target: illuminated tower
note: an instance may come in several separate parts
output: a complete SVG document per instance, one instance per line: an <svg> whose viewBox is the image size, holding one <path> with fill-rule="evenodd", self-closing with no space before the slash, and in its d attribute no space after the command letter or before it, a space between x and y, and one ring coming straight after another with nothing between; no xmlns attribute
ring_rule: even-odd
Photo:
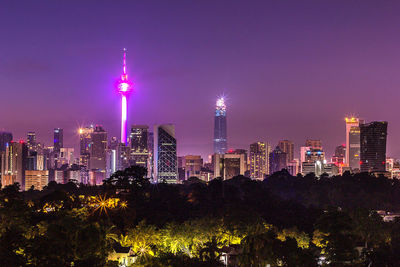
<svg viewBox="0 0 400 267"><path fill-rule="evenodd" d="M217 99L216 106L215 120L214 129L214 153L218 154L222 154L226 153L227 147L227 131L226 112L226 108L225 101L224 97L220 97L222 98Z"/></svg>
<svg viewBox="0 0 400 267"><path fill-rule="evenodd" d="M358 118L354 117L347 117L345 118L346 126L346 142L345 161L346 165L350 167L350 168L354 170L360 168L360 128L359 126L364 122Z"/></svg>
<svg viewBox="0 0 400 267"><path fill-rule="evenodd" d="M120 79L117 83L117 87L118 91L121 95L121 143L126 144L127 140L127 108L128 110L127 103L127 98L130 93L131 93L132 89L132 83L128 80L128 76L126 72L126 49L124 49L123 64L123 72L121 76L120 75Z"/></svg>

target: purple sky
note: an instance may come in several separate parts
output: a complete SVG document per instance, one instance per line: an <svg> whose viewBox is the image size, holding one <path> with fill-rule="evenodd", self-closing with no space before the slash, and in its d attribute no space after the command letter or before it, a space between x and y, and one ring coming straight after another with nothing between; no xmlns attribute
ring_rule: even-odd
<svg viewBox="0 0 400 267"><path fill-rule="evenodd" d="M385 120L389 122L388 155L400 158L400 120L397 113L400 96L400 1L394 1L243 1L87 1L25 1L3 0L0 7L0 130L13 131L15 139L24 138L29 130L37 131L38 140L51 144L53 127L63 127L66 146L78 146L77 128L86 123L102 124L111 136L119 136L120 101L112 85L121 73L122 47L128 48L128 72L135 85L135 91L129 101L129 123L141 124L175 123L179 154L200 154L204 156L212 152L213 118L216 97L224 92L228 99L228 147L248 149L250 142L265 140L276 146L278 139L292 139L298 148L308 138L321 139L329 157L336 146L345 142L344 116L351 113L357 114L368 121Z"/></svg>

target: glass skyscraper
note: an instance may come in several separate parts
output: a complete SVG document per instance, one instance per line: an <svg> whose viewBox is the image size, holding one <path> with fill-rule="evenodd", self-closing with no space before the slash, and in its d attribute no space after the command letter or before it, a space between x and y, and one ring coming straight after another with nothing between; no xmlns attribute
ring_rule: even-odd
<svg viewBox="0 0 400 267"><path fill-rule="evenodd" d="M387 130L388 123L384 121L380 122L376 121L369 123L360 125L360 133L361 157L360 168L362 172L386 172L386 152Z"/></svg>
<svg viewBox="0 0 400 267"><path fill-rule="evenodd" d="M63 146L63 129L59 128L55 128L54 131L54 151L58 153Z"/></svg>
<svg viewBox="0 0 400 267"><path fill-rule="evenodd" d="M226 110L225 99L222 97L217 100L216 105L215 121L214 128L214 153L217 154L225 154L227 149L227 131Z"/></svg>
<svg viewBox="0 0 400 267"><path fill-rule="evenodd" d="M154 126L154 161L155 165L154 172L154 176L157 181L160 182L164 180L169 183L176 183L178 179L177 143L175 137L175 129L174 125L170 124L166 124L162 125L158 125Z"/></svg>

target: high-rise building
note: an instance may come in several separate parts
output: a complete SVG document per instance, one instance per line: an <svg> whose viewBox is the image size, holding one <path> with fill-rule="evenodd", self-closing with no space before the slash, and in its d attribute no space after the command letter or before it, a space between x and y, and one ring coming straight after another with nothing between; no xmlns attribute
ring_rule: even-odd
<svg viewBox="0 0 400 267"><path fill-rule="evenodd" d="M360 125L360 152L361 156L360 168L362 172L386 172L386 151L387 133L387 129L388 123L385 121L376 121L369 123Z"/></svg>
<svg viewBox="0 0 400 267"><path fill-rule="evenodd" d="M63 146L63 129L59 128L55 128L54 131L54 151L57 153L59 153L61 147L62 148Z"/></svg>
<svg viewBox="0 0 400 267"><path fill-rule="evenodd" d="M6 151L6 145L10 143L13 139L13 137L12 133L8 132L0 132L0 152L2 152Z"/></svg>
<svg viewBox="0 0 400 267"><path fill-rule="evenodd" d="M94 128L92 124L91 126L87 127L80 128L78 131L80 140L80 155L79 160L81 165L86 166L84 167L89 168L89 162L91 149L92 143L92 135L94 131Z"/></svg>
<svg viewBox="0 0 400 267"><path fill-rule="evenodd" d="M224 179L224 180L232 178L239 175L244 175L246 168L246 163L245 154L232 154L234 153L220 154L217 153L213 155L214 169L214 177L220 177Z"/></svg>
<svg viewBox="0 0 400 267"><path fill-rule="evenodd" d="M47 187L49 176L49 171L47 170L26 170L25 173L25 186L26 190L28 190L33 186L35 190L42 190L46 185Z"/></svg>
<svg viewBox="0 0 400 267"><path fill-rule="evenodd" d="M27 138L27 145L29 150L36 150L36 133L31 131L29 133L28 131Z"/></svg>
<svg viewBox="0 0 400 267"><path fill-rule="evenodd" d="M127 113L128 107L127 98L130 94L132 91L132 86L133 86L132 82L128 79L128 75L126 71L126 49L124 49L123 62L123 71L117 84L118 90L118 91L121 95L121 143L126 144L127 140Z"/></svg>
<svg viewBox="0 0 400 267"><path fill-rule="evenodd" d="M177 142L175 136L175 129L174 125L170 124L166 124L162 125L155 125L154 128L154 178L159 182L164 180L169 183L176 183L178 179L178 173L177 150Z"/></svg>
<svg viewBox="0 0 400 267"><path fill-rule="evenodd" d="M92 143L90 149L90 162L89 167L91 170L95 170L104 171L105 173L106 167L106 160L107 138L107 132L101 127L103 126L96 125L92 134Z"/></svg>
<svg viewBox="0 0 400 267"><path fill-rule="evenodd" d="M15 183L19 183L21 190L25 190L25 172L27 163L28 149L25 143L21 141L22 142L12 142L6 145L6 151L2 153L1 171L2 175L2 186L11 185Z"/></svg>
<svg viewBox="0 0 400 267"><path fill-rule="evenodd" d="M148 135L148 152L149 150L148 162L147 167L148 165L147 171L148 169L148 177L153 177L154 171L153 172L154 162L154 134L153 132L149 132Z"/></svg>
<svg viewBox="0 0 400 267"><path fill-rule="evenodd" d="M345 158L344 163L353 170L357 170L360 169L360 125L364 122L358 118L354 117L345 117L346 127L346 145Z"/></svg>
<svg viewBox="0 0 400 267"><path fill-rule="evenodd" d="M336 164L338 166L340 166L344 164L346 152L346 147L343 145L341 145L336 147L334 155L332 158L332 162Z"/></svg>
<svg viewBox="0 0 400 267"><path fill-rule="evenodd" d="M254 179L256 179L263 180L267 174L267 152L266 148L267 146L265 142L257 142L250 145L250 177Z"/></svg>
<svg viewBox="0 0 400 267"><path fill-rule="evenodd" d="M293 176L296 176L300 171L300 164L299 159L294 159L288 163L287 168L288 172Z"/></svg>
<svg viewBox="0 0 400 267"><path fill-rule="evenodd" d="M137 165L142 166L147 168L148 164L148 158L149 154L148 147L148 128L150 128L146 125L132 125L131 129L130 138L131 149L131 153L130 157L131 165Z"/></svg>
<svg viewBox="0 0 400 267"><path fill-rule="evenodd" d="M309 149L305 151L304 159L302 163L301 164L301 171L303 175L310 174L308 173L313 173L318 176L319 176L324 173L326 173L329 175L335 175L338 173L338 169L336 165L334 164L328 164L325 158L325 152L320 149L316 149L310 148Z"/></svg>
<svg viewBox="0 0 400 267"><path fill-rule="evenodd" d="M287 154L281 150L279 146L277 146L269 155L270 170L270 174L272 174L286 168L287 166Z"/></svg>
<svg viewBox="0 0 400 267"><path fill-rule="evenodd" d="M226 153L227 147L227 127L226 110L225 99L222 97L217 100L216 105L215 115L214 126L214 153L218 154L222 154Z"/></svg>
<svg viewBox="0 0 400 267"><path fill-rule="evenodd" d="M61 148L60 151L59 155L58 162L60 166L65 164L70 165L74 164L74 159L75 161L74 154L74 148Z"/></svg>
<svg viewBox="0 0 400 267"><path fill-rule="evenodd" d="M294 157L294 143L292 141L286 140L282 140L280 141L279 141L278 145L282 151L286 153L287 155L287 161L289 162L293 161Z"/></svg>
<svg viewBox="0 0 400 267"><path fill-rule="evenodd" d="M203 159L198 155L185 155L183 159L184 165L185 177L186 181L187 179L194 176L195 177L200 178L201 171L203 164Z"/></svg>
<svg viewBox="0 0 400 267"><path fill-rule="evenodd" d="M313 149L322 149L322 144L321 140L311 139L307 139L305 145L307 147L309 147Z"/></svg>

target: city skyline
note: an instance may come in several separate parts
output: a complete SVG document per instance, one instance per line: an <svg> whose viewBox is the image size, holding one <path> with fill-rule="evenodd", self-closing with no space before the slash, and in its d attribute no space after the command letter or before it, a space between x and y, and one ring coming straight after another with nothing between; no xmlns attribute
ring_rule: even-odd
<svg viewBox="0 0 400 267"><path fill-rule="evenodd" d="M1 51L7 51L0 64L0 85L3 99L13 99L0 107L1 114L13 114L0 117L0 130L13 132L14 140L25 139L28 131L35 131L38 141L50 146L54 127L64 129L64 146L78 148L79 140L77 129L92 123L102 125L110 136L119 136L119 97L113 89L115 79L120 73L121 49L126 46L129 50L128 66L136 86L135 96L129 100L128 126L135 124L152 125L174 123L178 142L178 155L199 154L204 158L212 152L214 98L222 93L227 94L229 147L249 149L249 144L258 141L268 141L273 148L282 139L292 140L295 145L295 158L306 139L321 139L326 153L331 156L338 145L345 143L343 118L353 113L369 122L385 120L390 123L388 138L388 156L400 158L400 148L395 138L400 132L400 124L392 111L398 91L397 72L400 68L397 49L399 39L392 32L398 19L395 11L400 10L399 4L389 2L378 6L366 1L363 6L313 2L269 5L260 3L245 7L232 3L220 19L217 12L226 6L216 3L214 11L208 11L201 3L195 11L186 5L140 4L100 4L93 7L97 11L78 19L82 29L75 32L76 24L70 22L69 11L75 14L85 14L92 6L89 1L78 10L74 10L72 5L65 4L65 13L60 14L50 2L41 11L39 6L26 2L33 12L19 9L16 4L7 4L8 12L1 10L0 23L13 26L5 29L6 40L0 44ZM113 22L113 10L119 10L118 16L134 12L134 20ZM296 30L308 28L314 33L299 35ZM276 22L281 26L279 32L267 26ZM165 51L160 50L157 44L161 40L165 41ZM176 26L189 17L195 17L186 25ZM106 16L108 25L103 32L102 16ZM373 10L376 24L372 25L369 17ZM55 38L60 30L63 34L63 42ZM198 41L210 40L209 44L200 43L205 48L200 48ZM219 29L236 28L239 33ZM142 30L137 26L143 23L149 26ZM179 38L178 32L185 33L186 39ZM289 19L285 23L280 19L283 14ZM235 21L240 10L243 19ZM248 31L252 32L252 38L245 38ZM170 22L158 28L162 20ZM196 35L189 31L193 28L197 29ZM85 37L90 28L91 37ZM377 100L383 104L373 105ZM360 8L365 12L355 13ZM30 34L39 28L39 33ZM212 31L201 31L204 27ZM148 18L140 13L150 14Z"/></svg>

